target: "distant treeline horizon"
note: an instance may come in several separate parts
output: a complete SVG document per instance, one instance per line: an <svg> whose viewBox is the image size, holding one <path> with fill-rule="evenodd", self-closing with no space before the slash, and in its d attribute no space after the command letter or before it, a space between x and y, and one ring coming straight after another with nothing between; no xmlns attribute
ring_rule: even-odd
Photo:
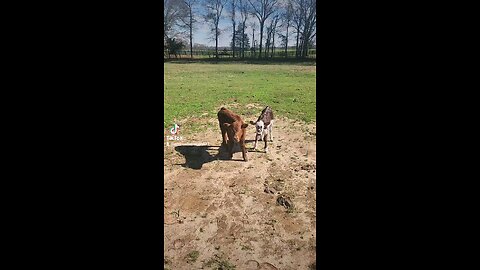
<svg viewBox="0 0 480 270"><path fill-rule="evenodd" d="M215 56L219 58L219 51L229 46L220 46L219 37L226 34L231 35L230 47L233 53L232 57L244 57L244 53L253 46L258 52L258 58L266 58L269 54L273 54L276 48L282 48L285 52L295 44L295 56L302 58L307 57L309 49L316 47L316 0L164 0L164 44L170 52L175 54L186 47L193 51L194 46L193 33L200 27L208 27L210 40L215 41ZM211 45L205 45L205 49L210 49ZM202 48L197 42L197 49Z"/></svg>

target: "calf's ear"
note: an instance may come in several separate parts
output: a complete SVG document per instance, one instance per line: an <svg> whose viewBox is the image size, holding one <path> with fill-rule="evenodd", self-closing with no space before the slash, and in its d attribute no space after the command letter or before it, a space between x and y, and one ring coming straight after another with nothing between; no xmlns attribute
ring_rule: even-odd
<svg viewBox="0 0 480 270"><path fill-rule="evenodd" d="M244 129L249 126L247 125L249 124L244 124L246 123L242 124L242 126L240 126Z"/></svg>
<svg viewBox="0 0 480 270"><path fill-rule="evenodd" d="M231 124L227 123L223 123L223 126L227 128L230 127Z"/></svg>
<svg viewBox="0 0 480 270"><path fill-rule="evenodd" d="M250 120L250 124L255 125L256 123L257 122L251 121Z"/></svg>

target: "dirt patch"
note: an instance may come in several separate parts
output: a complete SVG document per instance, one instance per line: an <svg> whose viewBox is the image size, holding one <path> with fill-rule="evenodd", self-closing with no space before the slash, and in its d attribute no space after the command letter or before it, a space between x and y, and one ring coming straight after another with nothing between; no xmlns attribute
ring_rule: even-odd
<svg viewBox="0 0 480 270"><path fill-rule="evenodd" d="M232 160L226 159L224 151L220 146L221 140L216 119L208 119L205 131L200 134L185 135L183 141L165 147L164 218L164 252L170 269L243 269L308 269L315 264L316 212L315 206L316 196L316 154L315 141L316 130L314 124L305 125L300 122L281 118L276 121L273 133L274 141L269 143L269 153L263 152L263 143L258 147L259 151L253 151L254 127L248 127L247 144L249 162L244 162L238 146Z"/></svg>

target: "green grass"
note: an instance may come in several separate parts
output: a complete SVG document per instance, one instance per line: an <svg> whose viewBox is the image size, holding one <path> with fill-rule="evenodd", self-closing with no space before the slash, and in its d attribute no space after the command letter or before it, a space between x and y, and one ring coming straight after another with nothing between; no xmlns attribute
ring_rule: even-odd
<svg viewBox="0 0 480 270"><path fill-rule="evenodd" d="M187 253L186 259L188 263L192 263L196 261L199 255L199 252L197 251L193 251L188 254Z"/></svg>
<svg viewBox="0 0 480 270"><path fill-rule="evenodd" d="M314 63L303 64L297 63L248 64L239 62L205 63L175 63L169 62L164 64L164 122L165 128L172 126L174 122L190 117L200 121L189 121L187 130L185 126L182 131L197 131L202 130L202 119L215 118L222 104L237 104L237 108L226 107L241 115L244 121L255 120L262 109L249 110L244 106L248 104L257 104L263 107L267 105L271 106L276 115L308 122L315 121L316 105L316 67Z"/></svg>
<svg viewBox="0 0 480 270"><path fill-rule="evenodd" d="M223 255L221 255L215 254L208 262L204 263L204 265L202 266L217 270L235 270L236 268L236 266L224 258L223 259Z"/></svg>

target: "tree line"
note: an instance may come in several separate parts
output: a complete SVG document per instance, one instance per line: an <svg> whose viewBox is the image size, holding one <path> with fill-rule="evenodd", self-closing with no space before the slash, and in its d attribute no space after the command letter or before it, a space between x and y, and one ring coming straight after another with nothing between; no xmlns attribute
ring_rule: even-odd
<svg viewBox="0 0 480 270"><path fill-rule="evenodd" d="M289 38L295 37L295 56L299 58L307 57L308 49L314 46L316 39L316 0L164 0L164 42L165 48L172 52L180 50L185 46L182 39L188 39L191 55L193 59L193 34L198 25L206 23L209 27L209 35L215 42L215 58L219 55L218 47L219 37L226 31L231 31L232 37L230 44L233 57L243 58L249 49L258 50L258 58L272 57L275 52L275 37L279 39L286 56L289 45ZM230 30L220 29L219 25L222 20L229 20L231 24ZM252 36L251 41L246 29L251 30ZM256 44L255 31L257 31L258 44Z"/></svg>

